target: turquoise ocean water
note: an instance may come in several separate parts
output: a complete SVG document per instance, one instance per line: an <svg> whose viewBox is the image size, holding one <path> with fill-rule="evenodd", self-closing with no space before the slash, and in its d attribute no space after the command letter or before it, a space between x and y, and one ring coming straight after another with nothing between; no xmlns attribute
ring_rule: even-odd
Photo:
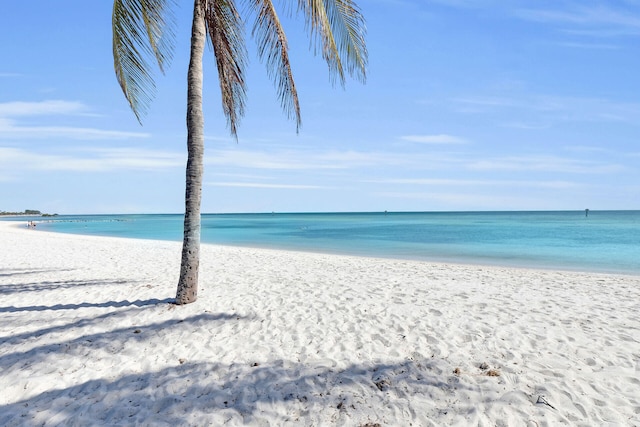
<svg viewBox="0 0 640 427"><path fill-rule="evenodd" d="M556 212L452 212L376 213L212 214L202 215L202 242L219 244L407 259L589 271L596 271L640 275L640 211L592 211L586 216L585 211L560 211ZM183 215L155 215L103 215L61 216L42 220L37 228L56 232L181 241Z"/></svg>

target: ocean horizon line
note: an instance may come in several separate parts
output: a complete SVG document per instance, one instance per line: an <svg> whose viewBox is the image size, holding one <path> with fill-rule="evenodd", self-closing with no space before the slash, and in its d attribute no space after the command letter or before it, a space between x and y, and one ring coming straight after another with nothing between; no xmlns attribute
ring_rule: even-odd
<svg viewBox="0 0 640 427"><path fill-rule="evenodd" d="M422 210L418 211L408 210L383 210L379 211L375 210L353 211L268 211L246 212L201 212L201 215L271 215L275 214L290 215L298 214L303 215L324 214L322 215L341 214L449 214L480 214L503 213L564 213L577 212L585 213L587 210L589 213L604 212L636 212L640 211L640 207L633 209L593 209L589 208L579 209L519 209L495 210L491 209L483 210ZM112 213L57 213L49 215L64 216L103 216L112 215L116 216L133 215L184 215L184 212L116 212ZM47 217L52 216L24 214L26 215L5 215L0 217Z"/></svg>

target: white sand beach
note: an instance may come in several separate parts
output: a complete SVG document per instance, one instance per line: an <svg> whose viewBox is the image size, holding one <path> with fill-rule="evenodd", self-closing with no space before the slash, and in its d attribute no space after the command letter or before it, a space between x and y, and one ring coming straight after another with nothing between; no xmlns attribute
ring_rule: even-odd
<svg viewBox="0 0 640 427"><path fill-rule="evenodd" d="M640 426L640 277L456 265L203 245L198 302L185 306L171 305L179 269L180 243L54 234L0 221L0 426L110 425L197 426L550 426Z"/></svg>

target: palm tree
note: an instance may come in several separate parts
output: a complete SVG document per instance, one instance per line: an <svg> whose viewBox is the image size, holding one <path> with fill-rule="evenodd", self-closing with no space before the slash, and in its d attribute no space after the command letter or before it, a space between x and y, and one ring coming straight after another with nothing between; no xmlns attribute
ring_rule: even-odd
<svg viewBox="0 0 640 427"><path fill-rule="evenodd" d="M176 298L176 304L186 304L195 301L197 296L200 237L200 213L204 144L204 124L202 106L203 56L206 39L211 43L218 71L223 110L231 133L236 139L238 121L244 112L246 89L244 78L247 52L244 37L244 23L236 6L236 0L194 0L192 28L187 83L187 151L184 233L181 267ZM171 12L176 0L114 0L112 21L114 66L118 81L135 115L140 122L153 96L155 86L148 61L150 57L162 72L172 57L174 19ZM343 86L346 73L364 82L366 75L367 53L364 37L364 19L354 0L290 0L291 6L304 16L312 41L328 64L332 81L338 79ZM260 59L266 63L268 75L274 80L282 108L289 117L295 119L297 131L301 123L300 106L289 60L287 39L272 0L244 0L248 16L254 19L251 35L255 38Z"/></svg>

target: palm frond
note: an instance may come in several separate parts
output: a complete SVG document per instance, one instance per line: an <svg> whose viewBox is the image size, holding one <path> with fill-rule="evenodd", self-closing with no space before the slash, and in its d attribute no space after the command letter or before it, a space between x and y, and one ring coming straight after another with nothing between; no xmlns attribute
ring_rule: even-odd
<svg viewBox="0 0 640 427"><path fill-rule="evenodd" d="M113 35L112 42L115 73L120 86L136 117L140 122L142 115L146 114L149 105L155 94L155 85L148 58L153 57L162 73L172 58L174 35L173 28L175 24L171 11L175 0L114 0L112 16L112 29Z"/></svg>
<svg viewBox="0 0 640 427"><path fill-rule="evenodd" d="M301 124L301 116L298 95L292 73L288 51L288 45L285 33L275 9L272 0L250 0L250 5L256 16L252 32L252 36L256 39L260 59L266 63L268 76L274 81L282 108L289 118L295 118L297 131Z"/></svg>
<svg viewBox="0 0 640 427"><path fill-rule="evenodd" d="M351 0L335 0L336 8L334 17L330 20L333 24L333 31L339 41L339 50L345 55L348 74L364 83L366 79L366 69L368 62L368 53L365 40L366 30L366 24L363 16L355 2Z"/></svg>
<svg viewBox="0 0 640 427"><path fill-rule="evenodd" d="M232 135L237 136L237 128L239 119L244 113L246 94L246 85L244 79L247 55L243 32L244 28L242 21L233 0L214 0L206 2L205 18L207 27L208 37L213 49L218 71L223 109Z"/></svg>
<svg viewBox="0 0 640 427"><path fill-rule="evenodd" d="M312 43L321 43L322 55L329 67L332 78L337 77L343 86L345 81L345 62L346 64L346 73L362 81L366 80L366 68L368 60L368 54L365 42L365 23L364 18L359 9L353 0L298 0L298 9L304 13L307 25L311 33Z"/></svg>

